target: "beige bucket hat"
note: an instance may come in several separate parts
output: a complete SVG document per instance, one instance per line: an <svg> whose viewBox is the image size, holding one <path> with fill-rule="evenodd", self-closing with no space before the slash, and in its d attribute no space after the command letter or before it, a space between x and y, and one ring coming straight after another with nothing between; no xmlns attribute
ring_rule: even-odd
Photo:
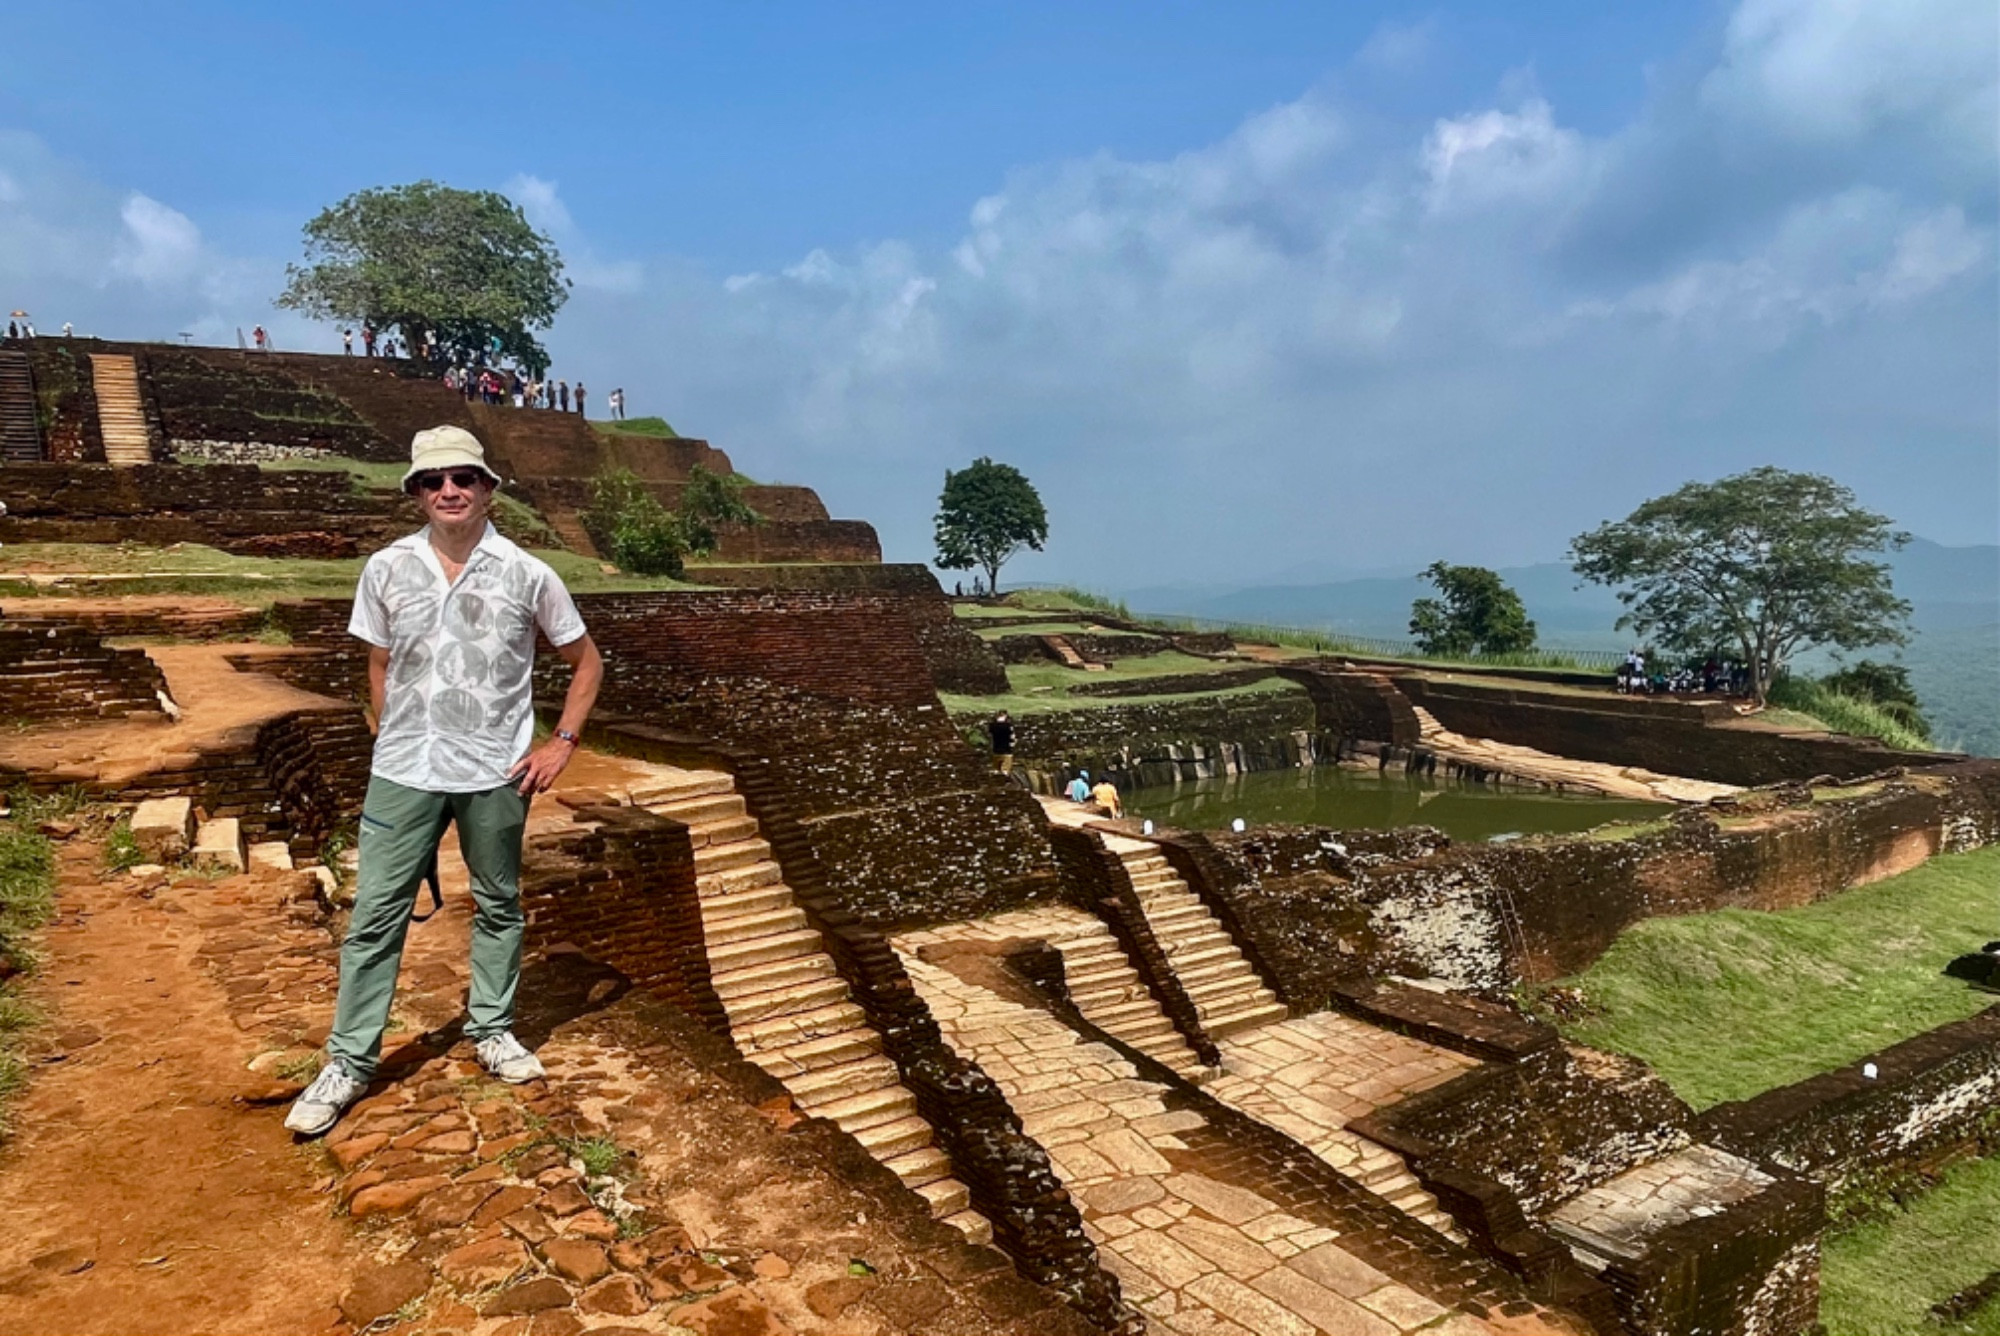
<svg viewBox="0 0 2000 1336"><path fill-rule="evenodd" d="M406 490L412 478L420 473L469 466L478 468L490 478L497 488L504 481L486 462L483 444L470 432L455 425L442 425L415 433L411 445L411 466L404 476L402 484Z"/></svg>

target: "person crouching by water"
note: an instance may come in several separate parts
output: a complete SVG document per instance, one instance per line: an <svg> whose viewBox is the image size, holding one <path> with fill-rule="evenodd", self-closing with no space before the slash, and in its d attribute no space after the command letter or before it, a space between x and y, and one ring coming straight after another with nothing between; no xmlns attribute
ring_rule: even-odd
<svg viewBox="0 0 2000 1336"><path fill-rule="evenodd" d="M1091 789L1088 770L1080 770L1065 788L1065 795L1069 801L1081 805L1088 804L1091 800Z"/></svg>
<svg viewBox="0 0 2000 1336"><path fill-rule="evenodd" d="M486 463L480 441L461 427L444 426L417 433L403 487L417 498L429 525L371 556L361 575L348 630L367 644L370 691L378 728L360 824L358 894L341 954L339 989L325 1067L290 1108L285 1127L309 1137L326 1132L374 1078L416 893L448 826L456 824L475 899L467 1034L486 1072L516 1085L545 1076L542 1064L511 1033L524 927L518 880L525 823L532 797L549 789L571 760L602 680L602 661L565 586L551 568L498 533L487 517L499 478ZM573 669L561 717L550 740L535 747L531 686L538 629Z"/></svg>
<svg viewBox="0 0 2000 1336"><path fill-rule="evenodd" d="M1123 815L1122 801L1118 791L1107 777L1099 781L1090 791L1091 800L1113 819L1122 819Z"/></svg>
<svg viewBox="0 0 2000 1336"><path fill-rule="evenodd" d="M1011 774L1013 762L1014 742L1013 724L1007 711L1001 709L988 723L989 739L999 774Z"/></svg>

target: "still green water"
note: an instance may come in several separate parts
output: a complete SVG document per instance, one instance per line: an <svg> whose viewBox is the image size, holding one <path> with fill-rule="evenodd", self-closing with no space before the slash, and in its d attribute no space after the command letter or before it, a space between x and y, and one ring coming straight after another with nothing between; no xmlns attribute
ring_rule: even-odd
<svg viewBox="0 0 2000 1336"><path fill-rule="evenodd" d="M1614 820L1645 820L1665 815L1668 806L1625 800L1551 793L1320 765L1307 769L1258 772L1222 779L1138 789L1124 795L1128 815L1195 830L1225 828L1238 816L1249 824L1301 824L1350 829L1387 829L1417 825L1434 826L1456 841L1482 841L1504 836L1581 831Z"/></svg>

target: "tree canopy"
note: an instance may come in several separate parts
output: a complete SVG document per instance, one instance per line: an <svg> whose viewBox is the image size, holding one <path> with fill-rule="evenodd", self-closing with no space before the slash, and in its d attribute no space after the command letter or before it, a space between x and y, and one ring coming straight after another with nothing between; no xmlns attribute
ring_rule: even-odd
<svg viewBox="0 0 2000 1336"><path fill-rule="evenodd" d="M1016 468L981 457L961 471L947 471L935 524L938 566L944 569L980 569L986 572L988 593L996 593L1000 566L1024 548L1041 551L1049 530L1044 506L1032 483Z"/></svg>
<svg viewBox="0 0 2000 1336"><path fill-rule="evenodd" d="M458 190L425 180L413 184L360 190L320 213L304 226L306 264L288 266L289 283L277 304L322 318L369 324L380 330L397 329L410 349L421 349L428 333L444 349L469 361L485 357L497 339L501 352L537 374L546 368L549 357L530 331L547 328L569 294L561 260L550 238L533 228L518 205L496 192Z"/></svg>
<svg viewBox="0 0 2000 1336"><path fill-rule="evenodd" d="M1412 604L1410 630L1423 653L1447 656L1512 653L1534 648L1537 630L1518 594L1493 571L1482 567L1452 565L1439 561L1426 568L1419 576L1437 588L1441 598L1421 597Z"/></svg>
<svg viewBox="0 0 2000 1336"><path fill-rule="evenodd" d="M1763 702L1774 680L1797 653L1817 645L1851 649L1907 642L1908 603L1894 595L1888 566L1868 556L1897 549L1909 541L1887 518L1860 507L1851 491L1827 477L1764 466L1711 483L1689 483L1673 493L1647 501L1624 520L1606 523L1572 540L1569 557L1573 568L1586 580L1614 587L1627 610L1618 625L1658 640L1662 647L1692 656L1728 649L1748 665L1756 698Z"/></svg>

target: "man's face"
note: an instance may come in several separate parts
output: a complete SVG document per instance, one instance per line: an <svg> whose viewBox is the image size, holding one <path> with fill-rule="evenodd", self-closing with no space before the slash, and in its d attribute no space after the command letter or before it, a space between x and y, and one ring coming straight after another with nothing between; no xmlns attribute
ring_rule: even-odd
<svg viewBox="0 0 2000 1336"><path fill-rule="evenodd" d="M461 466L419 473L412 481L412 487L427 520L442 527L450 528L483 522L486 517L494 487L491 480L475 468Z"/></svg>

